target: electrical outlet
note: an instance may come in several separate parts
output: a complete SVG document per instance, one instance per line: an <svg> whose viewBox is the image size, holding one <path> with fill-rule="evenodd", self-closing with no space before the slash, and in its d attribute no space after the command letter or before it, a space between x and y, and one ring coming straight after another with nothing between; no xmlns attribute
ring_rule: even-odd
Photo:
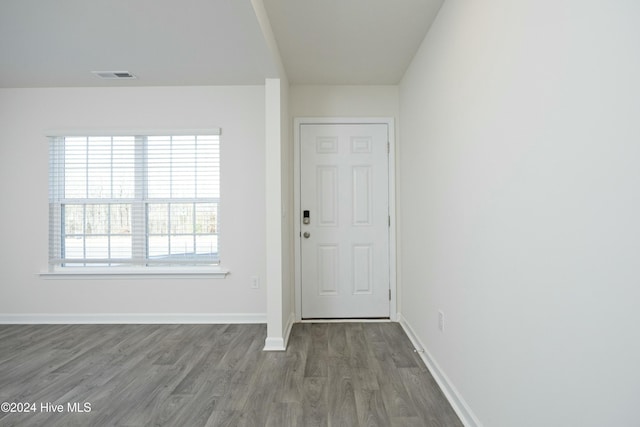
<svg viewBox="0 0 640 427"><path fill-rule="evenodd" d="M440 310L439 312L438 310L438 329L441 331L439 332L444 332L444 320L445 322L444 316L444 312Z"/></svg>
<svg viewBox="0 0 640 427"><path fill-rule="evenodd" d="M251 288L254 289L259 289L260 287L260 280L258 276L253 276L250 278Z"/></svg>

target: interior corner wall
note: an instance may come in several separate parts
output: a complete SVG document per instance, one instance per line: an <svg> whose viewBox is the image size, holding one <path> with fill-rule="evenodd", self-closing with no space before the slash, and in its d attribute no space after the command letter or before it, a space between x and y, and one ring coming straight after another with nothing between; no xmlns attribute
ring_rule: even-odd
<svg viewBox="0 0 640 427"><path fill-rule="evenodd" d="M289 133L288 94L289 87L286 78L279 79L271 78L266 80L266 174L265 185L266 199L267 261L267 336L265 342L265 350L274 351L285 350L290 330L294 321L293 284L293 234L292 213L293 183L291 178L292 158Z"/></svg>
<svg viewBox="0 0 640 427"><path fill-rule="evenodd" d="M266 173L265 178L266 212L265 216L267 249L266 253L267 267L267 335L264 349L268 351L285 351L290 325L289 323L291 307L291 286L288 271L289 266L290 236L287 202L288 180L286 176L288 165L288 150L287 102L284 96L287 92L286 79L268 78L266 82Z"/></svg>
<svg viewBox="0 0 640 427"><path fill-rule="evenodd" d="M294 268L295 264L294 251L294 231L293 216L294 208L293 204L294 196L293 165L292 127L289 115L289 83L283 78L280 89L281 109L281 145L282 195L282 206L281 210L282 222L282 267L283 277L282 284L283 288L282 299L282 318L285 337L287 340L288 330L295 320L294 285Z"/></svg>
<svg viewBox="0 0 640 427"><path fill-rule="evenodd" d="M601 2L576 0L544 1L446 1L400 85L402 149L400 162L402 213L402 314L452 390L473 416L470 422L495 427L528 426L637 426L637 398L640 394L640 343L638 339L640 284L640 166L640 50L640 3L631 1ZM444 313L444 330L439 329L438 312Z"/></svg>
<svg viewBox="0 0 640 427"><path fill-rule="evenodd" d="M266 156L267 226L267 331L265 350L285 350L289 333L293 323L293 291L292 266L293 262L291 210L290 203L293 191L291 182L288 174L291 167L289 137L288 94L289 84L279 50L263 0L252 0L251 2L262 30L266 45L270 51L275 67L275 74L278 78L266 78L266 110L267 152Z"/></svg>
<svg viewBox="0 0 640 427"><path fill-rule="evenodd" d="M250 289L251 276L265 277L265 225L261 219L265 212L264 175L264 120L265 86L220 86L213 87L67 88L45 89L0 89L0 193L3 199L0 214L0 316L13 315L25 317L36 315L45 320L48 315L83 316L89 322L92 315L173 315L172 319L179 320L179 315L201 315L227 314L233 319L256 319L266 321L266 289ZM222 264L232 272L224 279L159 279L107 280L87 279L43 280L38 273L47 270L48 254L48 151L47 132L53 130L105 131L198 129L221 127L221 170L220 247Z"/></svg>

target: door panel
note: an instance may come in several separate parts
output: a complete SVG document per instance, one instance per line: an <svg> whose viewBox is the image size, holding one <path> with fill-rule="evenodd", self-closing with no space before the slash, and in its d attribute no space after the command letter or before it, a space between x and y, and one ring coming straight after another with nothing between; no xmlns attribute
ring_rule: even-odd
<svg viewBox="0 0 640 427"><path fill-rule="evenodd" d="M302 318L344 318L389 317L389 238L388 151L388 126L384 124L302 124L300 128L301 212L309 211L308 224L301 217L301 272Z"/></svg>

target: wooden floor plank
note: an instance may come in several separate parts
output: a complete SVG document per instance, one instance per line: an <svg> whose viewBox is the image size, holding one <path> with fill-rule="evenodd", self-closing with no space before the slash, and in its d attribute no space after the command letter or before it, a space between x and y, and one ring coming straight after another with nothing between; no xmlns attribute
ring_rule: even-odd
<svg viewBox="0 0 640 427"><path fill-rule="evenodd" d="M446 400L444 395L435 382L429 373L417 368L399 368L400 377L414 402L421 419L428 421L428 425L445 427L452 426L462 426L453 410Z"/></svg>
<svg viewBox="0 0 640 427"><path fill-rule="evenodd" d="M286 352L262 352L267 331L265 325L0 325L0 399L10 402L33 402L38 405L36 413L0 413L0 425L5 426L163 426L302 426L306 427L347 426L461 426L460 421L397 323L307 323L294 325ZM42 412L40 405L47 402L64 405L64 413ZM68 412L67 404L91 403L91 411L83 413Z"/></svg>
<svg viewBox="0 0 640 427"><path fill-rule="evenodd" d="M302 413L303 425L306 427L319 427L328 425L328 400L327 379L320 377L311 377L303 379L303 394Z"/></svg>
<svg viewBox="0 0 640 427"><path fill-rule="evenodd" d="M319 324L303 324L302 327L308 330L311 337L311 343L307 357L304 376L307 377L327 377L327 366L326 362L329 355L328 324L317 323Z"/></svg>

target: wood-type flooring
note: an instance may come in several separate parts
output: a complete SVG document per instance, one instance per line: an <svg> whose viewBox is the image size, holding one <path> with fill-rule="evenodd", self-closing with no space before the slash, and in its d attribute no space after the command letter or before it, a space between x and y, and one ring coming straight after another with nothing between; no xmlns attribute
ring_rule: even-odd
<svg viewBox="0 0 640 427"><path fill-rule="evenodd" d="M293 325L287 352L263 352L266 325L0 325L0 402L4 403L0 416L0 426L84 426L167 426L186 427L209 426L298 426L305 427L324 426L367 427L458 426L462 425L398 323L302 323Z"/></svg>

